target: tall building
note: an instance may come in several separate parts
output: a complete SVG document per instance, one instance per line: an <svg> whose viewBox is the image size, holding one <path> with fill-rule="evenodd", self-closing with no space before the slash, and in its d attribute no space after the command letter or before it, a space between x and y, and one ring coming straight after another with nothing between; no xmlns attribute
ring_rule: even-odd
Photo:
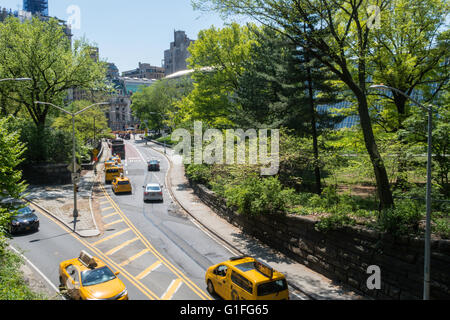
<svg viewBox="0 0 450 320"><path fill-rule="evenodd" d="M187 64L186 59L190 57L189 51L187 50L190 44L194 42L194 40L189 39L186 35L184 31L174 31L174 41L170 43L170 48L164 51L164 67L166 76L182 70L187 70Z"/></svg>
<svg viewBox="0 0 450 320"><path fill-rule="evenodd" d="M140 63L139 61L139 65L137 69L122 72L122 76L124 77L146 79L155 79L157 80L163 78L165 74L165 69L162 67L153 66L147 63Z"/></svg>
<svg viewBox="0 0 450 320"><path fill-rule="evenodd" d="M23 10L29 12L33 14L39 14L44 16L48 16L49 15L48 8L48 0L23 0Z"/></svg>

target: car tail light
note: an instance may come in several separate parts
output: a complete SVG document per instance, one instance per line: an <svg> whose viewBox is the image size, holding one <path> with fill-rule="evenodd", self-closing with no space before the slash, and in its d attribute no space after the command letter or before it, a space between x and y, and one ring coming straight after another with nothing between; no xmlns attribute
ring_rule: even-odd
<svg viewBox="0 0 450 320"><path fill-rule="evenodd" d="M148 195L149 193L148 192L144 192L144 195Z"/></svg>
<svg viewBox="0 0 450 320"><path fill-rule="evenodd" d="M162 195L162 192L159 192L159 195Z"/></svg>

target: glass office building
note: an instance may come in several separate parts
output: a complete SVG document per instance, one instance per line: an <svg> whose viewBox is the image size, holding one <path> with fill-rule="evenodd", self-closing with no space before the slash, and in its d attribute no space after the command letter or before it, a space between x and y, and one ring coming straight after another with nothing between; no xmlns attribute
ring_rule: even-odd
<svg viewBox="0 0 450 320"><path fill-rule="evenodd" d="M30 12L33 14L40 14L44 16L48 16L48 0L23 0L23 10L26 11Z"/></svg>

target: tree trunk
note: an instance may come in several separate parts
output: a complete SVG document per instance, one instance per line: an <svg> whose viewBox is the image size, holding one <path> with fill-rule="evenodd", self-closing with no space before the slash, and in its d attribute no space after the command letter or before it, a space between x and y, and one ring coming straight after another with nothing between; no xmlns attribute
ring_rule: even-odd
<svg viewBox="0 0 450 320"><path fill-rule="evenodd" d="M377 191L380 201L380 210L386 209L394 206L394 203L387 173L376 143L369 115L367 101L365 94L362 92L357 93L358 105L358 110L366 148L369 154L373 167L377 185Z"/></svg>

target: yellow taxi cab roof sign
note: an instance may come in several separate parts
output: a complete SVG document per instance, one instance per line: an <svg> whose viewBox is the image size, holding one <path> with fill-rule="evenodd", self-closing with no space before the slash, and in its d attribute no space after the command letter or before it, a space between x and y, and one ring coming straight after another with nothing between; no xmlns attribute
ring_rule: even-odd
<svg viewBox="0 0 450 320"><path fill-rule="evenodd" d="M274 269L270 267L259 261L255 260L254 263L255 269L261 273L265 276L270 278L271 279L273 278L274 270Z"/></svg>
<svg viewBox="0 0 450 320"><path fill-rule="evenodd" d="M90 268L95 268L97 265L97 263L93 257L86 252L87 251L82 250L79 255L78 260L87 267Z"/></svg>

